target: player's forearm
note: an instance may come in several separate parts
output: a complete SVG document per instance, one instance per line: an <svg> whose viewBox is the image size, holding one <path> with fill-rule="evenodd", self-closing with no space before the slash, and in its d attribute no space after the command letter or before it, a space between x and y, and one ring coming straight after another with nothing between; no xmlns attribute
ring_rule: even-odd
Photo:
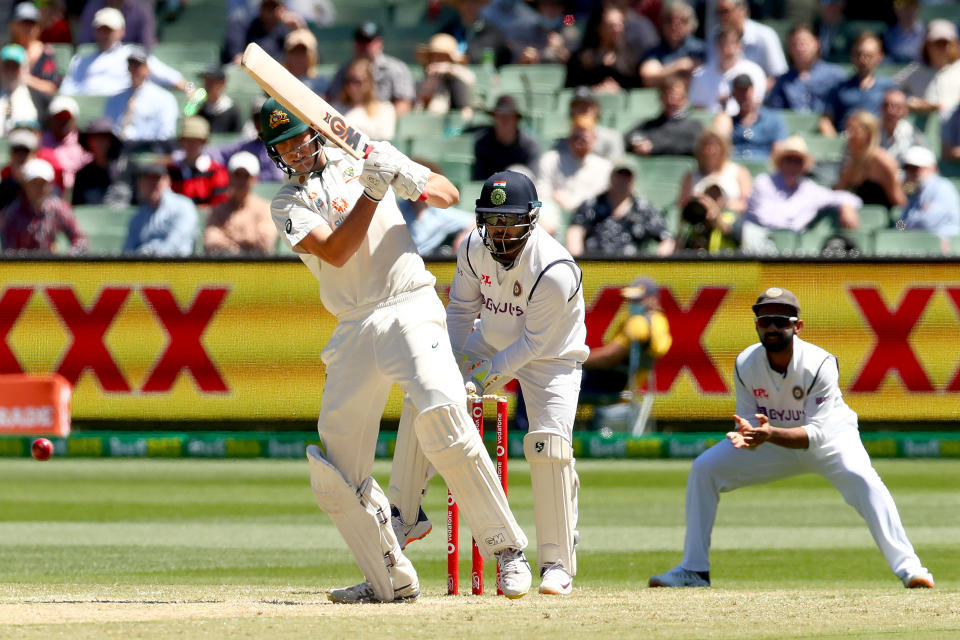
<svg viewBox="0 0 960 640"><path fill-rule="evenodd" d="M770 431L770 435L766 442L791 449L807 449L809 446L809 439L806 430L801 427L786 428L778 427L769 427Z"/></svg>
<svg viewBox="0 0 960 640"><path fill-rule="evenodd" d="M364 195L360 197L349 216L344 220L342 224L332 231L327 227L319 227L306 236L299 244L303 249L335 267L342 267L357 251L364 240L370 224L375 213L378 202L370 199ZM318 229L327 229L327 234L319 232Z"/></svg>
<svg viewBox="0 0 960 640"><path fill-rule="evenodd" d="M447 208L458 203L460 196L458 189L446 177L432 172L424 189L426 196L425 202L431 206L441 208Z"/></svg>

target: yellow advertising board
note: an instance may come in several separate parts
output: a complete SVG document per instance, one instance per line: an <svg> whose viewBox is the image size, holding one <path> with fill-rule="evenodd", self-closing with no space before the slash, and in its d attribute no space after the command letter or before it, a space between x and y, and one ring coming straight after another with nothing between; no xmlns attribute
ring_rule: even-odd
<svg viewBox="0 0 960 640"><path fill-rule="evenodd" d="M74 419L201 419L264 420L313 419L319 411L324 374L320 354L336 321L320 304L314 278L299 261L227 262L50 262L4 262L0 268L0 373L59 373L74 384ZM732 366L737 353L756 340L750 307L761 289L777 284L793 290L802 302L803 337L836 354L840 362L841 384L848 402L866 420L952 420L960 414L960 263L784 263L671 261L650 263L588 262L583 264L589 342L599 345L623 309L618 289L642 273L662 283L661 299L673 333L673 348L657 365L655 415L663 419L726 419L733 410ZM453 275L453 263L428 264L443 295ZM396 389L387 405L386 418L398 417L401 397Z"/></svg>

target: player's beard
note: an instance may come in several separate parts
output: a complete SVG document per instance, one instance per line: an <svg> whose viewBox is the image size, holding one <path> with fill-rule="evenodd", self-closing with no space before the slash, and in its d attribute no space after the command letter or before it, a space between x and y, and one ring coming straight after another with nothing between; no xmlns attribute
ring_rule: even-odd
<svg viewBox="0 0 960 640"><path fill-rule="evenodd" d="M792 344L793 333L775 331L777 332L767 332L761 335L761 343L766 351L770 353L776 353L781 352L789 348Z"/></svg>

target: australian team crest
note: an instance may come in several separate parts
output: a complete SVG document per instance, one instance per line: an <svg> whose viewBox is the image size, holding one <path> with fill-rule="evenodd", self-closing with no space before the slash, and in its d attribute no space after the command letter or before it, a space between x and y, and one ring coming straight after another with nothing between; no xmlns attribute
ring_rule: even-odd
<svg viewBox="0 0 960 640"><path fill-rule="evenodd" d="M523 291L522 287L519 282L520 281L515 281L514 285L513 286L513 295L516 297L520 297Z"/></svg>
<svg viewBox="0 0 960 640"><path fill-rule="evenodd" d="M506 200L506 181L493 181L493 188L490 195L490 200L493 205L496 206L502 205Z"/></svg>
<svg viewBox="0 0 960 640"><path fill-rule="evenodd" d="M347 203L345 199L341 197L337 197L332 200L331 203L332 208L338 213L345 213L347 209Z"/></svg>
<svg viewBox="0 0 960 640"><path fill-rule="evenodd" d="M275 109L270 115L269 122L270 129L274 129L278 126L290 123L289 118L287 113L279 109Z"/></svg>

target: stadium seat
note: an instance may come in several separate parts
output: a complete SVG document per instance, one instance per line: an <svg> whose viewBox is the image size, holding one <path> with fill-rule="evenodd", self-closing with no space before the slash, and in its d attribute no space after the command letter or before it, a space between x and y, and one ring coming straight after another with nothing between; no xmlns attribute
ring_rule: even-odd
<svg viewBox="0 0 960 640"><path fill-rule="evenodd" d="M78 125L81 129L91 121L104 115L104 109L108 96L75 95L74 98L78 105L78 112L77 121Z"/></svg>
<svg viewBox="0 0 960 640"><path fill-rule="evenodd" d="M881 205L865 205L859 210L860 225L860 229L864 231L871 232L880 229L885 229L890 227L890 215L888 209Z"/></svg>
<svg viewBox="0 0 960 640"><path fill-rule="evenodd" d="M955 257L960 256L960 235L951 237L950 242L950 255Z"/></svg>
<svg viewBox="0 0 960 640"><path fill-rule="evenodd" d="M411 112L397 119L396 133L393 140L408 140L419 137L437 138L443 136L446 128L446 115L427 112Z"/></svg>
<svg viewBox="0 0 960 640"><path fill-rule="evenodd" d="M845 141L843 137L839 136L833 138L817 135L805 136L805 138L810 152L817 162L826 161L828 162L833 161L839 162L843 156L845 145Z"/></svg>
<svg viewBox="0 0 960 640"><path fill-rule="evenodd" d="M960 4L951 1L938 4L933 3L921 2L919 8L919 18L923 23L927 23L931 20L939 18L946 19L953 23L960 22Z"/></svg>
<svg viewBox="0 0 960 640"><path fill-rule="evenodd" d="M747 168L751 175L751 176L755 177L763 173L770 171L770 164L768 160L752 159L741 159L736 162Z"/></svg>
<svg viewBox="0 0 960 640"><path fill-rule="evenodd" d="M56 61L57 71L61 74L65 74L67 70L74 51L73 45L65 43L56 43L51 45L54 51L54 56Z"/></svg>
<svg viewBox="0 0 960 640"><path fill-rule="evenodd" d="M925 231L915 230L881 229L874 232L875 254L880 256L938 257L943 255L940 238L934 234Z"/></svg>
<svg viewBox="0 0 960 640"><path fill-rule="evenodd" d="M523 93L529 91L540 92L551 91L555 94L562 88L565 80L566 72L566 65L558 64L526 65L522 64L509 64L501 67L498 74L498 85L501 92L508 93Z"/></svg>
<svg viewBox="0 0 960 640"><path fill-rule="evenodd" d="M782 229L775 229L770 231L769 237L776 248L779 255L784 256L790 256L794 255L799 247L799 235L795 231Z"/></svg>
<svg viewBox="0 0 960 640"><path fill-rule="evenodd" d="M89 248L88 252L92 255L118 255L122 250L126 238L130 220L136 211L136 207L115 208L102 205L79 205L74 208L74 213L81 229L89 236Z"/></svg>
<svg viewBox="0 0 960 640"><path fill-rule="evenodd" d="M659 97L659 91L655 89L633 89L628 93L626 109L619 121L621 131L626 131L644 121L657 117L662 112L662 106Z"/></svg>
<svg viewBox="0 0 960 640"><path fill-rule="evenodd" d="M456 137L416 137L411 140L410 149L410 156L418 156L428 160L437 161L444 159L462 160L467 159L472 161L474 154L474 140L472 136L458 136Z"/></svg>
<svg viewBox="0 0 960 640"><path fill-rule="evenodd" d="M799 134L805 137L816 132L820 114L813 112L804 112L786 109L778 111L786 123L788 131L792 134Z"/></svg>

